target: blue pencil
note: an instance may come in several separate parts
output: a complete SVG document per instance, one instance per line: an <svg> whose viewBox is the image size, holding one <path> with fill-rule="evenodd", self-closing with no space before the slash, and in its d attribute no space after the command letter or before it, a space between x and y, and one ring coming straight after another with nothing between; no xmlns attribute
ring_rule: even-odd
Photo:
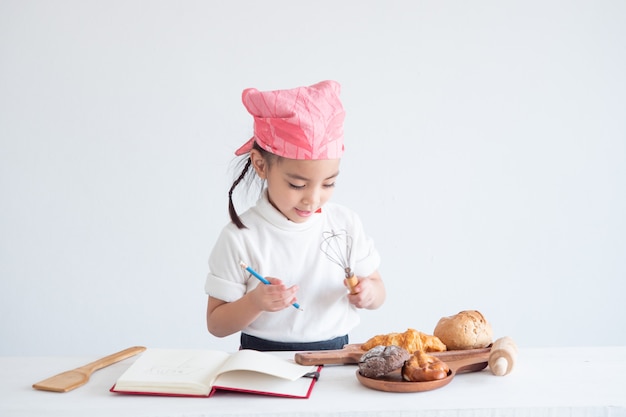
<svg viewBox="0 0 626 417"><path fill-rule="evenodd" d="M263 283L263 284L267 285L271 285L271 283L266 279L249 266L242 261L240 261L240 266L244 269L246 270ZM303 310L297 302L292 304L295 308L301 311L303 311Z"/></svg>

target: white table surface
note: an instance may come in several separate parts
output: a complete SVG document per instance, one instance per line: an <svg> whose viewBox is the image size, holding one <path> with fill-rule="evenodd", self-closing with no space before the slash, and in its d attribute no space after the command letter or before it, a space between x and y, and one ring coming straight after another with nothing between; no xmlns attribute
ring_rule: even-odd
<svg viewBox="0 0 626 417"><path fill-rule="evenodd" d="M310 399L291 399L236 393L221 392L210 398L186 398L111 394L108 389L136 358L130 358L94 373L86 385L64 394L34 390L32 384L55 374L89 363L99 357L0 357L0 417L34 417L57 416L62 417L141 416L294 416L298 417L317 416L385 416L439 416L448 417L473 416L551 416L626 416L626 346L614 347L530 348L520 349L517 362L512 373L502 377L493 375L488 368L479 372L459 374L448 386L432 391L413 393L391 393L372 390L361 385L355 377L356 365L337 365L324 367ZM293 353L283 353L293 358Z"/></svg>

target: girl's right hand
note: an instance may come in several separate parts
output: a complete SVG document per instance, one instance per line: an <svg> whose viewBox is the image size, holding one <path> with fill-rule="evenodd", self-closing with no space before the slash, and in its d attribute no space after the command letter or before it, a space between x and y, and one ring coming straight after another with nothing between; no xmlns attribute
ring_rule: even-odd
<svg viewBox="0 0 626 417"><path fill-rule="evenodd" d="M296 293L299 288L295 285L287 288L280 279L271 277L266 277L267 280L270 281L271 285L265 285L261 283L251 292L252 298L256 306L262 311L268 311L272 312L279 311L291 306L292 304L296 302Z"/></svg>

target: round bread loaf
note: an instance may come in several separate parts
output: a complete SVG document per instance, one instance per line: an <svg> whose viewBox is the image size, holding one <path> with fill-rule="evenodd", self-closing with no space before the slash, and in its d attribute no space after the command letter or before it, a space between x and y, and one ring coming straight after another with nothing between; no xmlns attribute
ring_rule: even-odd
<svg viewBox="0 0 626 417"><path fill-rule="evenodd" d="M452 316L441 318L434 329L434 335L440 339L446 346L448 350L461 350L481 348L486 347L492 343L493 335L491 326L482 314L476 310L464 310Z"/></svg>
<svg viewBox="0 0 626 417"><path fill-rule="evenodd" d="M389 346L378 345L370 349L362 355L359 361L359 371L363 376L371 378L379 377L402 367L405 361L409 359L411 355L408 351L398 346L393 345Z"/></svg>

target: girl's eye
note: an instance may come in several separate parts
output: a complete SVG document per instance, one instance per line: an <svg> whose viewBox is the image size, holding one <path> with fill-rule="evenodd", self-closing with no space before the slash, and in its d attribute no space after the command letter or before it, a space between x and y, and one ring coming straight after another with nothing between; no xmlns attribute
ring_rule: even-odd
<svg viewBox="0 0 626 417"><path fill-rule="evenodd" d="M290 188L297 190L301 190L305 188L307 186L305 185L297 185L292 183L288 183ZM335 187L335 182L328 184L323 184L322 186L325 188L331 188Z"/></svg>

